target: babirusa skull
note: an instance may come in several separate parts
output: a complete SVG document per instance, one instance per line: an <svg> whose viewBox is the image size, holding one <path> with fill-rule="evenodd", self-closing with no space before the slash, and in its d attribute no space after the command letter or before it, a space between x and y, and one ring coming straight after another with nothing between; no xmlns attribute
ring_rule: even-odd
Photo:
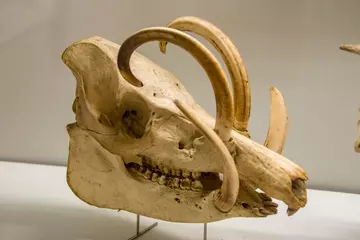
<svg viewBox="0 0 360 240"><path fill-rule="evenodd" d="M301 167L281 155L287 134L287 111L281 93L275 87L270 87L271 105L270 125L264 145L251 140L247 127L250 114L250 90L247 72L240 54L227 35L210 22L194 17L179 17L164 27L151 27L139 30L124 41L121 46L100 37L93 37L73 43L63 52L62 59L76 77L76 95L73 108L77 121L66 126L70 137L67 182L71 189L81 200L98 207L124 210L149 217L176 222L201 223L236 217L264 217L277 213L277 205L272 198L282 201L288 206L288 214L291 215L306 205L307 199L305 182L308 178ZM158 41L161 52L166 53L167 43L175 44L189 53L205 71L211 83L216 101L216 114L215 119L198 105L179 80L172 74L136 51L142 44ZM232 93L225 72L216 58L203 44L184 31L198 34L211 43L219 52L229 72L233 89Z"/></svg>

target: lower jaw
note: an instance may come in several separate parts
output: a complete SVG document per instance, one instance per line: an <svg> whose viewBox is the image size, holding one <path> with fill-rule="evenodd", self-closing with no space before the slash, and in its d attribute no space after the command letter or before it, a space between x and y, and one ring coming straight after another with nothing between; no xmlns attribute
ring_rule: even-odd
<svg viewBox="0 0 360 240"><path fill-rule="evenodd" d="M138 175L131 170L127 171L124 165L109 172L100 172L88 169L84 172L81 170L87 167L73 166L78 164L72 161L69 166L73 170L68 176L68 182L70 187L79 198L91 205L103 208L118 210L122 210L148 217L166 221L182 223L200 223L213 222L225 219L239 217L258 217L253 212L246 209L240 204L236 204L232 210L228 213L222 213L215 208L213 201L213 197L214 191L210 190L206 191L205 190L199 191L185 190L178 188L171 188L148 180ZM90 182L91 178L97 179L97 185L94 185Z"/></svg>

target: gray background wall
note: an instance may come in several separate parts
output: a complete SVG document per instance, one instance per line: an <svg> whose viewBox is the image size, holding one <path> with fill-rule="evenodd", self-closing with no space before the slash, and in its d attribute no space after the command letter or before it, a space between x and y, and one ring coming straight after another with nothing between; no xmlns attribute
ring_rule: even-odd
<svg viewBox="0 0 360 240"><path fill-rule="evenodd" d="M67 161L68 137L64 127L75 119L71 110L75 87L75 80L68 68L63 64L60 58L62 51L73 42L92 36L98 35L120 44L131 34L142 28L152 26L163 26L178 16L189 15L198 16L214 23L231 37L244 59L249 75L252 93L252 110L250 124L250 131L254 140L263 143L267 133L270 106L269 87L276 86L283 94L288 108L290 123L284 155L302 166L310 176L309 187L313 188L360 193L360 155L353 152L353 143L356 137L356 125L358 113L360 81L360 57L338 50L339 45L345 43L360 43L359 15L360 1L311 0L295 1L243 1L239 0L217 1L194 0L171 1L137 1L133 0L109 1L1 0L0 5L0 144L0 159L5 160L65 165ZM139 48L141 52L179 77L196 100L214 116L215 104L211 86L205 74L196 61L182 49L171 46L166 58L159 52L154 42ZM203 39L199 38L207 47L211 47Z"/></svg>

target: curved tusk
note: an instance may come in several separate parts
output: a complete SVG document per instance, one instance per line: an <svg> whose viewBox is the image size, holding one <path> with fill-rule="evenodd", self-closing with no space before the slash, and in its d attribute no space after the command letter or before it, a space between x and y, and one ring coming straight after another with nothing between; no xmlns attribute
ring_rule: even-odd
<svg viewBox="0 0 360 240"><path fill-rule="evenodd" d="M228 141L230 139L234 117L234 108L229 85L226 79L226 76L215 56L204 46L196 39L178 30L164 27L153 27L149 28L143 29L134 34L124 41L119 50L117 62L120 72L127 81L132 84L139 87L144 84L134 76L129 65L130 58L135 49L145 43L152 41L159 41L164 40L180 46L188 52L199 62L206 72L211 82L215 96L216 102L216 120L215 129L218 133L220 138L224 141Z"/></svg>
<svg viewBox="0 0 360 240"><path fill-rule="evenodd" d="M189 31L197 34L203 37L211 43L217 50L219 52L227 67L232 80L233 90L233 100L235 109L235 113L233 127L239 132L245 136L250 138L250 135L247 129L250 115L251 105L251 95L247 72L242 59L237 49L228 36L217 27L208 21L196 17L188 16L180 17L169 23L167 27L176 29L182 31ZM270 124L264 145L270 149L278 153L281 153L285 144L287 133L287 112L282 95L276 88L270 88L271 102L271 109ZM160 41L159 46L161 52L165 53L166 51L167 41Z"/></svg>
<svg viewBox="0 0 360 240"><path fill-rule="evenodd" d="M264 146L277 153L281 154L283 150L285 143L287 135L288 123L287 109L282 95L280 91L274 87L270 87L271 104L270 123L267 136L265 141Z"/></svg>
<svg viewBox="0 0 360 240"><path fill-rule="evenodd" d="M223 182L220 189L214 195L214 204L216 208L220 211L225 212L229 212L233 207L237 199L239 188L239 178L237 170L233 159L226 146L211 128L210 128L203 122L192 112L180 102L177 100L173 101L177 106L184 114L203 134L214 146L218 148L222 156L223 169Z"/></svg>
<svg viewBox="0 0 360 240"><path fill-rule="evenodd" d="M358 54L360 55L360 44L343 44L345 45L341 45L340 48L342 50L353 53Z"/></svg>
<svg viewBox="0 0 360 240"><path fill-rule="evenodd" d="M176 29L182 31L189 31L197 34L203 37L207 40L217 49L226 65L232 81L233 89L233 98L235 110L235 117L233 125L235 129L245 136L250 137L247 129L250 115L251 105L251 96L247 72L242 59L237 49L228 36L217 27L211 23L200 18L189 16L180 17L169 23L167 27ZM167 42L165 41L160 41L159 45L161 52L165 53Z"/></svg>

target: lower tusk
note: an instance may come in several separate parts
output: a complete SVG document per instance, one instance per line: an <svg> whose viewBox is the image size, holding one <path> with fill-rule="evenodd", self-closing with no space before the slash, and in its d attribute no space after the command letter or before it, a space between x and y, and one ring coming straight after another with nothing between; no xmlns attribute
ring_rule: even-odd
<svg viewBox="0 0 360 240"><path fill-rule="evenodd" d="M169 28L159 27L152 27L150 28L142 29L125 40L119 49L117 61L119 70L124 79L135 86L143 86L143 84L133 73L130 67L130 59L135 50L135 49L148 42L155 41L165 41L170 42L182 48L192 55L205 70L211 82L215 96L216 104L216 120L215 127L221 139L226 141L231 138L231 133L234 120L234 107L230 90L230 88L226 79L226 75L216 57L200 42L194 38L178 30Z"/></svg>
<svg viewBox="0 0 360 240"><path fill-rule="evenodd" d="M223 182L219 191L215 193L214 198L214 204L217 209L222 212L228 212L232 209L235 204L238 195L239 187L239 178L235 163L232 157L227 148L216 133L204 123L196 117L196 115L180 102L178 100L174 100L176 105L184 114L204 135L212 144L219 149L219 151L222 155L223 163L222 161L223 171Z"/></svg>
<svg viewBox="0 0 360 240"><path fill-rule="evenodd" d="M275 152L280 154L283 150L287 136L288 122L287 110L284 101L283 97L280 91L274 87L270 87L271 104L271 108L270 123L267 136L265 141L264 146Z"/></svg>

